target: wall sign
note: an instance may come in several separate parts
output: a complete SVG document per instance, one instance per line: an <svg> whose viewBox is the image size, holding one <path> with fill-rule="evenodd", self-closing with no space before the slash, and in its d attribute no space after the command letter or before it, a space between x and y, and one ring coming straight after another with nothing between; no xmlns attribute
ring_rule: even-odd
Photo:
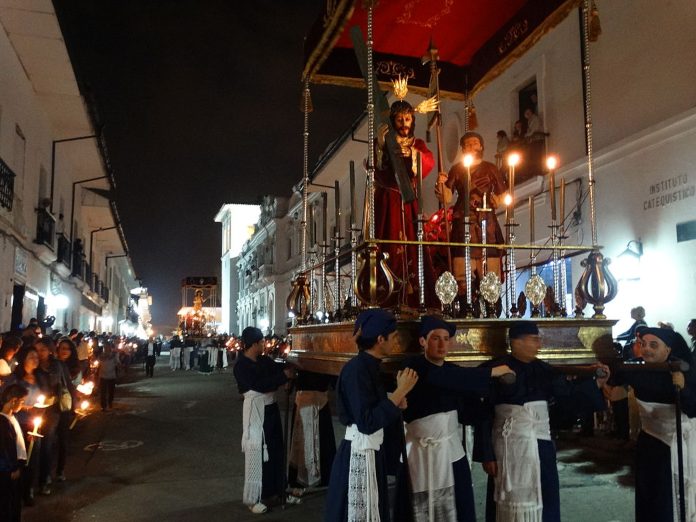
<svg viewBox="0 0 696 522"><path fill-rule="evenodd" d="M653 184L649 185L649 197L644 200L643 207L645 211L665 207L677 202L696 196L696 184L692 183L690 185L688 174L684 173L676 176L665 179Z"/></svg>

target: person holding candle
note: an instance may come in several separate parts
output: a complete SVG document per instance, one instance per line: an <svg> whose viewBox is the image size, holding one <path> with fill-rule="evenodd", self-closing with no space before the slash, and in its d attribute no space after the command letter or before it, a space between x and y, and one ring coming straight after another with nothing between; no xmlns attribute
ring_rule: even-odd
<svg viewBox="0 0 696 522"><path fill-rule="evenodd" d="M8 335L3 338L1 347L0 348L0 379L3 379L12 373L13 360L17 353L21 347L22 343L21 339L12 335Z"/></svg>
<svg viewBox="0 0 696 522"><path fill-rule="evenodd" d="M16 383L5 388L0 396L0 405L2 409L0 413L0 520L15 522L21 520L21 474L27 459L27 453L23 432L14 414L22 410L28 391Z"/></svg>
<svg viewBox="0 0 696 522"><path fill-rule="evenodd" d="M384 123L377 131L377 144L374 205L375 217L374 229L376 239L416 241L416 223L419 214L418 200L407 202L403 201L397 182L395 173L385 149L386 135L390 128ZM409 175L411 184L415 191L418 181L419 161L422 179L428 176L434 165L433 155L423 140L415 137L415 110L411 104L401 98L391 105L389 118L398 143L400 147L400 156L397 160L403 162ZM405 305L418 306L418 294L416 290L418 286L417 249L414 245L382 244L380 250L389 254L388 265L398 280L402 282L406 297ZM435 299L432 284L426 284L426 301L435 304ZM427 280L434 281L431 264L427 255L425 272ZM394 300L384 304L388 306L398 303Z"/></svg>
<svg viewBox="0 0 696 522"><path fill-rule="evenodd" d="M17 355L18 364L14 372L3 383L2 391L15 384L22 386L27 392L24 407L15 414L22 430L26 444L30 441L28 433L32 431L34 427L32 422L34 418L43 414L43 410L33 407L38 403L41 396L45 397L45 391L41 389L36 373L39 366L39 358L36 348L32 346L22 349ZM37 476L39 461L39 449L36 445L41 443L36 439L35 448L27 462L26 468L22 474L21 485L24 505L30 506L34 505L34 485Z"/></svg>
<svg viewBox="0 0 696 522"><path fill-rule="evenodd" d="M57 450L56 479L60 482L65 480L64 471L65 467L70 426L75 415L74 412L77 401L77 395L75 386L79 385L82 380L82 374L74 343L68 338L61 338L58 343L57 355L58 360L64 365L63 384L70 392L71 398L71 408L65 411L61 410L56 433L57 437Z"/></svg>
<svg viewBox="0 0 696 522"><path fill-rule="evenodd" d="M283 431L279 409L275 399L275 392L297 373L295 369L276 362L268 356L263 355L265 343L263 334L259 328L247 327L242 331L243 352L236 362L234 372L239 391L244 396L243 417L242 451L245 455L245 475L243 501L253 514L260 514L269 510L264 500L282 495L285 483Z"/></svg>
<svg viewBox="0 0 696 522"><path fill-rule="evenodd" d="M496 216L496 211L507 188L506 184L500 172L494 164L483 160L484 142L480 134L473 132L466 132L460 139L461 152L464 157L471 155L471 165L467 169L462 162L456 162L450 169L448 174L440 173L435 189L435 193L439 200L449 205L456 190L458 196L453 208L453 220L450 238L451 242L465 242L464 220L468 215L470 226L470 243L482 243L481 221L486 219L486 244L501 244L505 242L501 228ZM465 247L452 247L453 271L459 285L459 295L464 296L466 291L465 268ZM500 275L500 263L501 251L495 248L488 248L486 252L487 256L488 271L494 272ZM471 247L470 252L472 263L472 275L475 270L480 280L484 276L482 264L482 249ZM480 211L484 207L492 209L489 213Z"/></svg>
<svg viewBox="0 0 696 522"><path fill-rule="evenodd" d="M51 494L51 470L57 455L57 432L61 417L61 413L66 412L71 413L73 408L73 398L74 390L67 367L56 356L56 345L50 337L46 336L37 340L35 345L39 358L39 367L36 372L41 386L47 396L48 407L44 410L42 433L44 437L41 445L39 467L39 481L41 494L46 495Z"/></svg>

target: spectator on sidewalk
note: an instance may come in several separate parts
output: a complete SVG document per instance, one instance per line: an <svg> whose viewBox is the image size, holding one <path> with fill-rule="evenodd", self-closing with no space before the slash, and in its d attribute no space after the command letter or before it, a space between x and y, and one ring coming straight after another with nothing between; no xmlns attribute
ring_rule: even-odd
<svg viewBox="0 0 696 522"><path fill-rule="evenodd" d="M56 480L60 482L65 481L64 471L67 458L67 450L70 430L70 426L73 420L75 415L74 411L77 404L77 394L75 386L79 385L82 381L82 374L76 350L75 344L68 338L63 338L58 341L57 356L58 360L62 362L68 374L64 375L63 386L68 388L70 392L71 406L69 409L61 408L56 435L57 447Z"/></svg>
<svg viewBox="0 0 696 522"><path fill-rule="evenodd" d="M112 342L108 341L104 343L103 351L99 358L98 373L99 384L101 405L102 411L106 411L108 408L112 408L114 397L119 365L118 357L116 356L114 347Z"/></svg>
<svg viewBox="0 0 696 522"><path fill-rule="evenodd" d="M18 354L17 360L18 364L13 374L6 379L3 384L3 390L15 384L22 386L28 393L25 399L25 407L15 414L23 433L25 442L29 441L28 433L33 429L32 421L35 416L41 416L42 410L33 408L39 397L46 392L41 389L36 374L39 364L39 357L35 347L31 346L21 350ZM36 439L34 449L23 470L21 480L21 489L24 506L34 506L34 487L38 470L41 439Z"/></svg>
<svg viewBox="0 0 696 522"><path fill-rule="evenodd" d="M89 359L91 350L90 341L82 333L78 333L74 341L76 345L77 356L83 377L87 376L89 372Z"/></svg>
<svg viewBox="0 0 696 522"><path fill-rule="evenodd" d="M19 412L23 407L24 401L28 393L26 389L20 385L13 384L4 389L0 398L0 404L2 409L0 413L0 520L11 522L17 522L21 520L21 473L26 463L27 455L24 437L20 426L14 414Z"/></svg>
<svg viewBox="0 0 696 522"><path fill-rule="evenodd" d="M13 369L13 361L22 344L21 339L15 336L9 335L4 337L0 349L0 379L3 379L11 374Z"/></svg>
<svg viewBox="0 0 696 522"><path fill-rule="evenodd" d="M149 338L147 345L146 366L146 377L154 377L154 369L156 362L156 346L153 338Z"/></svg>

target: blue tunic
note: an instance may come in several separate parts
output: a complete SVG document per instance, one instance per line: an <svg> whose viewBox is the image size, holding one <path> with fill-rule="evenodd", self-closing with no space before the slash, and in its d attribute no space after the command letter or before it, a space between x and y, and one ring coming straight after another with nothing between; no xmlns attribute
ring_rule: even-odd
<svg viewBox="0 0 696 522"><path fill-rule="evenodd" d="M433 414L457 411L461 424L471 424L478 420L478 414L481 410L479 397L488 395L491 370L487 368L463 368L446 361L441 367L431 363L422 355L406 359L404 366L415 370L419 376L417 384L407 397L408 407L404 412L404 419L407 423ZM476 522L472 479L468 460L465 456L452 464L455 481L455 502L458 522ZM397 520L405 519L406 515L401 515L400 508L410 508L411 503L407 480L401 476L397 484L397 500L395 504L395 516Z"/></svg>
<svg viewBox="0 0 696 522"><path fill-rule="evenodd" d="M491 398L487 401L488 413L484 420L476 426L473 455L474 460L478 462L496 461L492 438L492 427L494 416L494 407L499 404L523 405L528 402L539 401L553 402L553 411L572 412L579 416L605 409L604 399L594 380L569 380L563 375L558 373L549 364L537 359L525 364L509 354L482 364L486 367L507 364L516 374L516 383L511 385L497 384L491 387ZM538 440L543 508L542 518L544 522L560 522L560 499L555 446L552 441ZM486 521L495 521L495 503L493 499L493 479L489 476Z"/></svg>
<svg viewBox="0 0 696 522"><path fill-rule="evenodd" d="M340 422L346 426L354 424L361 433L369 435L388 427L400 419L400 411L387 397L385 389L380 380L379 369L380 361L365 351L361 351L343 367L338 379L336 393L337 412ZM337 450L332 469L327 497L325 518L326 522L339 522L347 520L351 442L344 439ZM375 454L379 499L379 507L381 522L390 521L385 450L383 445ZM389 442L385 433L385 445Z"/></svg>
<svg viewBox="0 0 696 522"><path fill-rule="evenodd" d="M636 447L635 508L635 521L640 522L670 522L674 521L673 508L671 449L660 440L641 430L638 436ZM675 392L670 373L662 371L642 371L620 372L612 375L611 383L629 385L633 388L636 398L642 401L675 405ZM681 411L691 418L696 417L696 374L691 368L685 375L685 387L680 393ZM678 360L670 357L674 361Z"/></svg>
<svg viewBox="0 0 696 522"><path fill-rule="evenodd" d="M262 498L264 499L282 494L285 481L283 466L283 431L280 413L277 403L265 406L263 430L269 458L263 465L262 472ZM241 354L237 359L234 368L234 375L238 385L239 393L244 393L251 390L261 393L274 392L288 380L283 370L283 365L275 362L268 357L262 355L257 358L256 362Z"/></svg>

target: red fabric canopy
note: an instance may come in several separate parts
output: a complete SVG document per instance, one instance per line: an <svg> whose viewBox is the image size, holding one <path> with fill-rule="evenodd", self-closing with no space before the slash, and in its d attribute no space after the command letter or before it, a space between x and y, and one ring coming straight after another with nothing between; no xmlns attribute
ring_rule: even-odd
<svg viewBox="0 0 696 522"><path fill-rule="evenodd" d="M431 41L438 50L440 69L440 86L443 94L461 98L467 89L474 90L495 76L551 27L560 21L578 4L578 0L380 0L373 11L374 53L375 68L380 81L388 81L399 74L407 75L412 86L424 88L428 86L429 68L422 65L422 57L427 54ZM359 25L365 38L367 31L367 11L358 0L338 0L326 3L326 9L315 23L306 43L304 77L315 83L330 83L360 86L364 85L352 48L350 29Z"/></svg>

